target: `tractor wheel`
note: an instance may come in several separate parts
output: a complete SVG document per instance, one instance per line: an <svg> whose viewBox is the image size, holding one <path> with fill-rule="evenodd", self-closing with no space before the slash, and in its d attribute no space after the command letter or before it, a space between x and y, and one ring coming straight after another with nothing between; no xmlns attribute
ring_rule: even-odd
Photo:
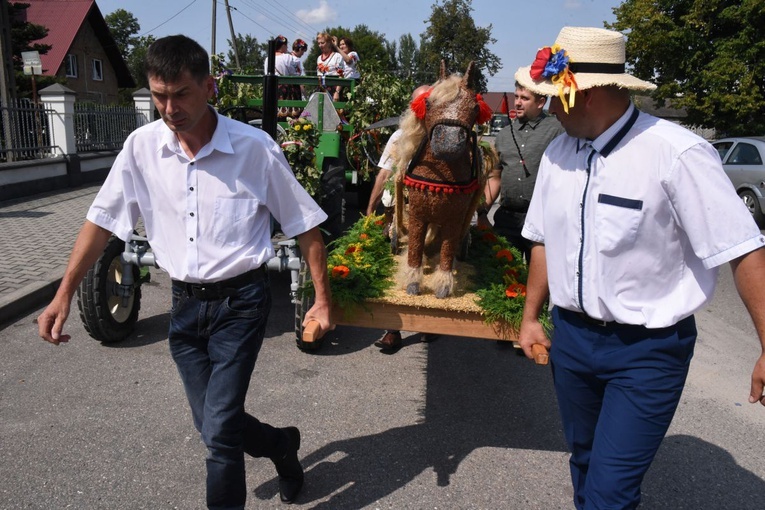
<svg viewBox="0 0 765 510"><path fill-rule="evenodd" d="M121 255L126 244L117 237L111 237L102 255L88 272L77 290L77 300L81 319L87 332L95 339L105 343L112 343L124 340L133 330L138 318L141 296L139 267L132 266L134 284L125 303L118 292L118 287L122 280L123 267L121 261Z"/></svg>
<svg viewBox="0 0 765 510"><path fill-rule="evenodd" d="M306 313L312 306L314 302L313 296L303 291L305 284L311 280L310 272L307 264L305 260L301 259L300 269L297 282L298 288L298 292L295 303L295 330L297 347L302 350L307 351L317 350L321 347L323 339L320 339L314 342L308 343L303 342L303 323Z"/></svg>
<svg viewBox="0 0 765 510"><path fill-rule="evenodd" d="M343 228L345 205L344 200L345 178L345 167L341 159L335 158L326 158L323 164L323 171L321 177L321 190L320 205L328 217L320 227L328 233L326 241L334 240L343 234Z"/></svg>

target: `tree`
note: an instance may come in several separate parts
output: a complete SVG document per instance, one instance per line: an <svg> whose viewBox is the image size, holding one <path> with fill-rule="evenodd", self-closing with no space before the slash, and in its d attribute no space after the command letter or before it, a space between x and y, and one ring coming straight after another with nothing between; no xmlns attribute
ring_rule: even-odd
<svg viewBox="0 0 765 510"><path fill-rule="evenodd" d="M626 48L627 60L636 76L656 83L658 87L652 96L659 101L669 99L672 106L686 109L688 124L715 129L721 134L732 135L765 133L765 4L760 0L626 0L614 10L616 21L605 26L629 35Z"/></svg>
<svg viewBox="0 0 765 510"><path fill-rule="evenodd" d="M431 17L427 20L428 26L422 35L420 49L423 67L419 70L425 72L426 81L433 81L438 78L441 60L445 61L447 68L450 72L465 72L470 61L474 61L478 72L475 87L478 92L486 91L487 80L484 73L493 76L500 69L501 59L488 50L488 45L497 42L491 35L492 24L485 28L477 27L472 17L472 0L444 0L442 4L437 1L432 7Z"/></svg>
<svg viewBox="0 0 765 510"><path fill-rule="evenodd" d="M15 95L19 98L32 96L32 85L31 76L24 75L22 53L28 51L38 51L41 55L46 54L52 46L33 42L44 38L48 33L48 28L26 21L26 10L30 4L18 3L8 3L8 12L10 23L11 46L13 55L13 64L16 87ZM48 76L38 76L36 80L38 88L43 88L56 82L56 78Z"/></svg>
<svg viewBox="0 0 765 510"><path fill-rule="evenodd" d="M260 43L253 37L248 34L244 36L237 34L236 39L239 62L241 69L236 71L246 74L262 74L268 48L268 43ZM227 64L230 69L236 67L236 60L231 40L227 40L230 48L227 57Z"/></svg>
<svg viewBox="0 0 765 510"><path fill-rule="evenodd" d="M420 52L414 39L410 33L400 36L397 55L398 69L402 77L412 78L417 75L419 56Z"/></svg>
<svg viewBox="0 0 765 510"><path fill-rule="evenodd" d="M131 46L129 54L126 59L126 62L132 76L133 76L137 89L144 88L149 88L148 80L145 69L145 59L148 48L155 40L153 35L131 38Z"/></svg>
<svg viewBox="0 0 765 510"><path fill-rule="evenodd" d="M106 23L112 36L113 37L122 56L127 60L137 39L135 35L140 32L140 25L132 13L120 8L109 14L103 18ZM134 76L134 79L138 77Z"/></svg>

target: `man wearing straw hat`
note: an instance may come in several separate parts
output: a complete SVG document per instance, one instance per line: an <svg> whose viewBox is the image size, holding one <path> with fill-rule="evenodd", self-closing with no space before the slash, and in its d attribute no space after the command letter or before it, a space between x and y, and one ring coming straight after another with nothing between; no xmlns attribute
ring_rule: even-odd
<svg viewBox="0 0 765 510"><path fill-rule="evenodd" d="M763 350L753 369L749 402L764 404L763 387L765 380L765 249L765 240L722 170L719 156L709 144L686 129L638 111L630 101L630 91L648 91L655 86L625 73L625 39L621 33L595 28L564 27L553 46L541 49L532 65L518 70L516 81L533 92L554 96L550 108L567 131L550 144L543 156L522 235L534 242L520 342L528 357L535 342L551 347L552 370L565 436L572 453L569 461L577 509L634 508L640 503L640 485L671 422L684 385L697 334L693 314L712 298L719 266L729 261L739 292L759 332ZM548 296L553 307L554 332L551 343L537 319Z"/></svg>

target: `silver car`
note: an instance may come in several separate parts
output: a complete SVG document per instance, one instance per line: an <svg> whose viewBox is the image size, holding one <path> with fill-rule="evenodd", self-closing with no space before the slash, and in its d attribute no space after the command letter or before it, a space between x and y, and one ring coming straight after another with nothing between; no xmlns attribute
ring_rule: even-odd
<svg viewBox="0 0 765 510"><path fill-rule="evenodd" d="M712 144L717 150L721 158L725 172L733 184L736 190L757 223L762 229L765 225L765 172L765 137L734 137L721 139Z"/></svg>

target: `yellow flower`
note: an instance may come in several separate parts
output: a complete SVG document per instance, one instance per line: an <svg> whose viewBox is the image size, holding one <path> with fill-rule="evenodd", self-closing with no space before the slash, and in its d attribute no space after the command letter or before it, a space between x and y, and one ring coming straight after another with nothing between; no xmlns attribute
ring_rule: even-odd
<svg viewBox="0 0 765 510"><path fill-rule="evenodd" d="M299 125L295 125L294 128L295 131L299 131L301 130L301 126Z"/></svg>
<svg viewBox="0 0 765 510"><path fill-rule="evenodd" d="M303 126L303 130L307 131L312 129L312 126L310 124L306 124Z"/></svg>

